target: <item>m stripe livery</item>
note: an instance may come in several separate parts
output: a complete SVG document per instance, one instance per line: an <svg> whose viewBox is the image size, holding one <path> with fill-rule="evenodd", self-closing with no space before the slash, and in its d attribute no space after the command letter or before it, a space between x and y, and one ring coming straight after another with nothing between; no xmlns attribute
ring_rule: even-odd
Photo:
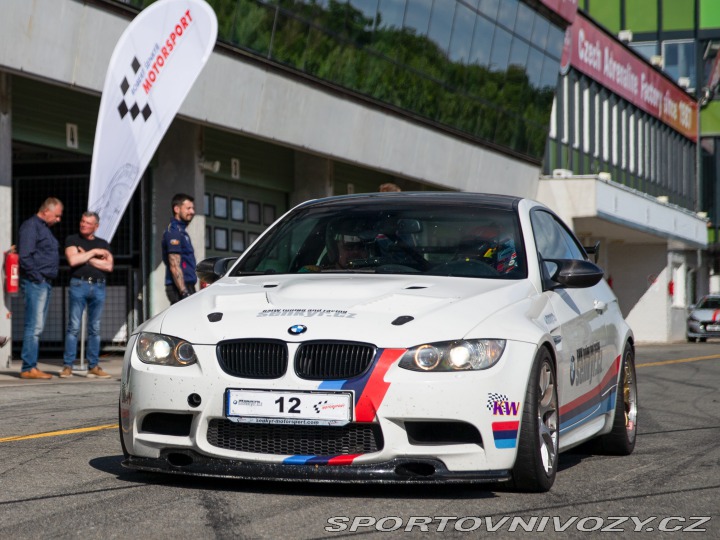
<svg viewBox="0 0 720 540"><path fill-rule="evenodd" d="M576 425L580 422L585 422L599 415L612 411L615 405L615 401L618 371L620 363L620 356L618 356L613 363L611 367L599 384L594 387L589 391L576 399L560 407L560 432Z"/></svg>
<svg viewBox="0 0 720 540"><path fill-rule="evenodd" d="M390 385L384 381L384 377L391 365L405 353L406 349L380 349L377 353L373 366L366 374L359 378L341 381L328 381L320 384L318 389L353 390L355 397L355 422L371 422L375 419L377 410L380 406ZM298 465L314 464L331 465L350 465L359 454L352 455L326 456L293 456L285 459L283 463Z"/></svg>

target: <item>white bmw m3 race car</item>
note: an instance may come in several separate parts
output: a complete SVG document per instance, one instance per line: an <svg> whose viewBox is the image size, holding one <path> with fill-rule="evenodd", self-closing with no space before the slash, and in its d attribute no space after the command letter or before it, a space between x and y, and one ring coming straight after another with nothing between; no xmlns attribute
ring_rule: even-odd
<svg viewBox="0 0 720 540"><path fill-rule="evenodd" d="M404 192L340 196L306 202L293 209L271 226L239 259L209 259L197 265L199 278L213 284L148 320L132 334L125 354L119 407L120 437L127 467L145 471L253 479L335 482L419 483L508 481L520 491L547 491L555 480L560 452L596 437L599 452L622 455L633 452L637 427L637 393L632 332L621 315L616 297L580 242L552 211L537 202L516 197L465 193Z"/></svg>

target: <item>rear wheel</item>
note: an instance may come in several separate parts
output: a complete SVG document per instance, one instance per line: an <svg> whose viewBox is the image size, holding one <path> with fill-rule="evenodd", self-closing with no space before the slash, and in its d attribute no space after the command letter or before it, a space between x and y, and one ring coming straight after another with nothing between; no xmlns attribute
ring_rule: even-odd
<svg viewBox="0 0 720 540"><path fill-rule="evenodd" d="M628 455L632 453L635 445L637 430L638 396L634 357L634 350L630 344L626 344L623 355L622 363L620 367L621 373L616 399L614 418L612 431L600 438L601 452L612 455Z"/></svg>
<svg viewBox="0 0 720 540"><path fill-rule="evenodd" d="M548 350L543 347L536 356L526 394L520 430L516 460L512 472L512 485L516 490L530 492L547 492L553 484L556 476L558 459L559 424L558 403L555 368Z"/></svg>

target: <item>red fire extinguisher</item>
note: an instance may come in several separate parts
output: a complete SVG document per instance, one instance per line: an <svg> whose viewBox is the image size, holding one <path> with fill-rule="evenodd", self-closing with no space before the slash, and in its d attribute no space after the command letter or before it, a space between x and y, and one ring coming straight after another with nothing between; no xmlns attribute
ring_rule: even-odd
<svg viewBox="0 0 720 540"><path fill-rule="evenodd" d="M5 280L5 291L10 294L17 294L19 290L19 256L15 250L15 246L11 246L10 250L5 252L5 262L4 266Z"/></svg>

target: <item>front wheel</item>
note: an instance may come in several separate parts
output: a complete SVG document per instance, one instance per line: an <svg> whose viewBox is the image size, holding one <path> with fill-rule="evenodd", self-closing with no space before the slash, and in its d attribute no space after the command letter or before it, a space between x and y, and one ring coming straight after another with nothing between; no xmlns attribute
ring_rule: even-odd
<svg viewBox="0 0 720 540"><path fill-rule="evenodd" d="M515 464L512 470L512 485L516 490L528 492L544 492L549 490L555 481L558 461L559 428L559 417L556 375L555 368L550 353L543 347L538 353L533 365L525 399Z"/></svg>
<svg viewBox="0 0 720 540"><path fill-rule="evenodd" d="M638 396L634 357L634 350L630 344L626 344L623 354L622 363L620 367L621 372L616 399L613 426L611 432L601 437L600 442L602 452L611 455L628 455L633 452L636 440L637 430Z"/></svg>
<svg viewBox="0 0 720 540"><path fill-rule="evenodd" d="M122 425L122 415L120 403L118 403L118 431L120 442L121 448L124 458L124 459L128 459L130 456L124 441Z"/></svg>

